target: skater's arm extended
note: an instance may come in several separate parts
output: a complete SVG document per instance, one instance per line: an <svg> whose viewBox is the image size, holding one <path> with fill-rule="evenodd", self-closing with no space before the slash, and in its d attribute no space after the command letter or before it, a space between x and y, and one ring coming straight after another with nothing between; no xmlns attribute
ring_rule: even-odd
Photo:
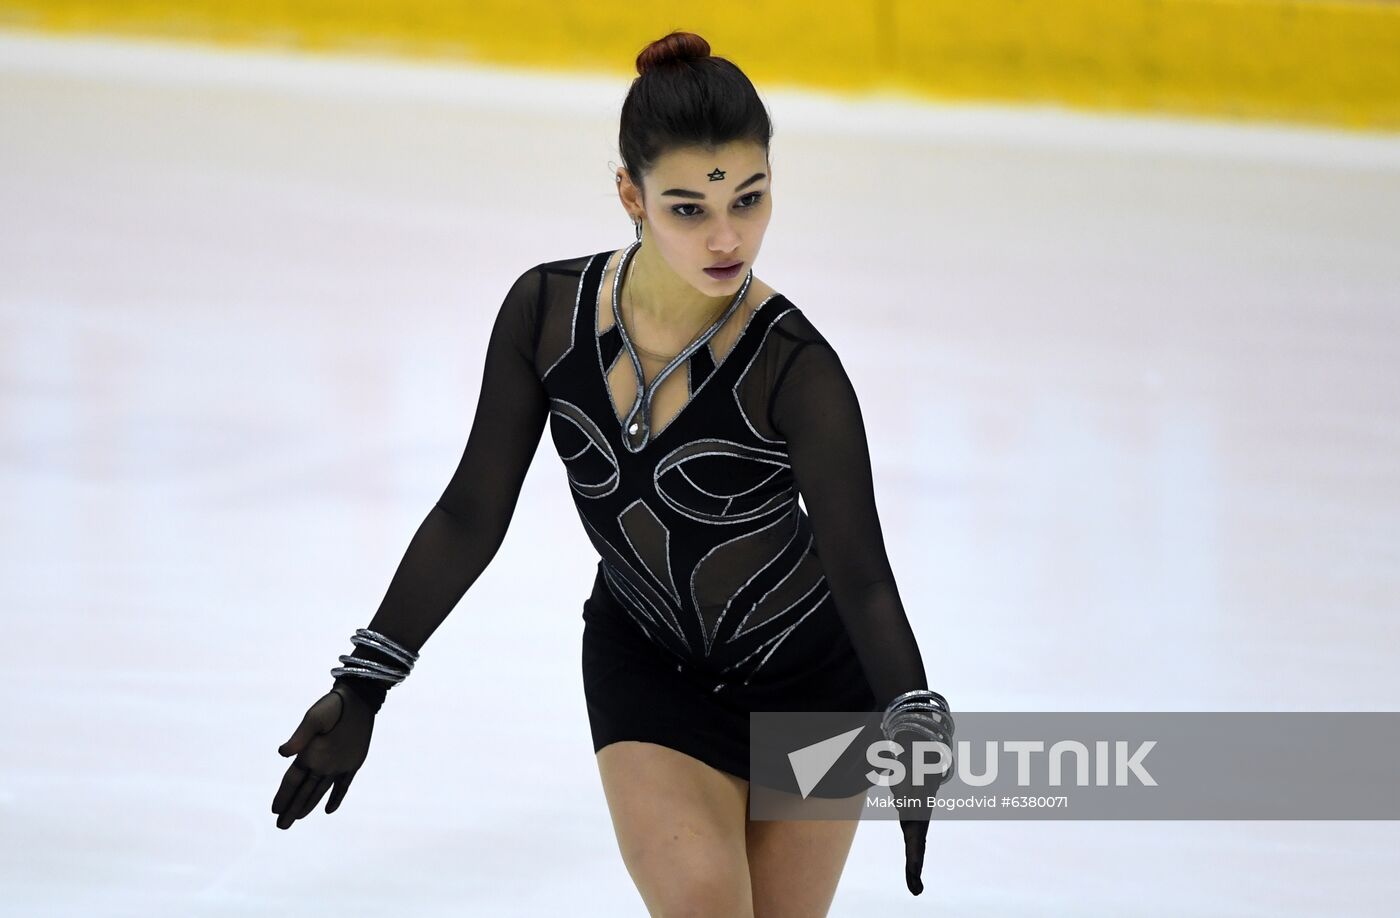
<svg viewBox="0 0 1400 918"><path fill-rule="evenodd" d="M836 606L881 709L903 692L928 687L920 651L899 595L887 556L876 506L866 434L857 394L836 352L822 339L800 342L779 374L769 416L774 428L785 438L795 480L811 521L816 545Z"/></svg>
<svg viewBox="0 0 1400 918"><path fill-rule="evenodd" d="M795 481L809 514L816 544L837 609L874 692L878 710L884 711L894 699L908 691L929 688L920 652L899 596L886 553L876 507L866 434L856 393L835 351L821 338L801 342L778 375L769 420L786 441ZM904 882L911 893L918 896L924 890L921 876L929 825L927 811L898 807L904 844ZM908 745L900 758L908 774L912 764Z"/></svg>
<svg viewBox="0 0 1400 918"><path fill-rule="evenodd" d="M548 411L548 397L534 367L533 353L541 290L541 272L532 268L514 282L497 314L488 343L478 404L464 451L450 481L413 536L377 611L367 626L417 653L488 565L505 538L524 479L536 451ZM386 693L385 682L343 674L334 685L353 690L378 710ZM398 666L396 660L371 648L356 646L352 655Z"/></svg>

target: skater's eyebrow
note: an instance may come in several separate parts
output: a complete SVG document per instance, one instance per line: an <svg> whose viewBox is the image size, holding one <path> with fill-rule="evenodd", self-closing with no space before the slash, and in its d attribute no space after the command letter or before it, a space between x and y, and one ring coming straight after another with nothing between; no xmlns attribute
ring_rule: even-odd
<svg viewBox="0 0 1400 918"><path fill-rule="evenodd" d="M702 193L686 189L674 188L661 192L662 197L668 195L701 200L704 200L706 196ZM740 191L757 181L766 177L765 173L760 172L755 174L734 189L735 193Z"/></svg>

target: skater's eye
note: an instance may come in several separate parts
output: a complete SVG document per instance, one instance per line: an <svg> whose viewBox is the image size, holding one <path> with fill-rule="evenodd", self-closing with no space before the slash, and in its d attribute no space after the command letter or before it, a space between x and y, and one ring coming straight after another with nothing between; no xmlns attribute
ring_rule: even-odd
<svg viewBox="0 0 1400 918"><path fill-rule="evenodd" d="M750 209L757 206L760 202L763 196L764 192L751 192L744 195L739 199L741 203L736 205L736 209ZM680 204L672 206L672 211L678 216L684 218L692 218L700 216L704 212L692 213L686 213L682 212L681 208L698 208L698 205L688 204ZM747 204L741 202L752 199L751 203Z"/></svg>

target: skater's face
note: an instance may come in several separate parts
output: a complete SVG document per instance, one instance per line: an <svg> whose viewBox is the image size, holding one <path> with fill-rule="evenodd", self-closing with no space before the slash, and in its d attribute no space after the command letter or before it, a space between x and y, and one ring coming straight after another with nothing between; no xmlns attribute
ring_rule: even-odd
<svg viewBox="0 0 1400 918"><path fill-rule="evenodd" d="M736 141L711 149L700 147L675 148L660 155L652 171L645 174L643 245L651 245L677 275L709 297L736 293L755 262L771 215L771 168L762 145L751 141ZM742 262L732 276L714 276L705 269L734 261Z"/></svg>

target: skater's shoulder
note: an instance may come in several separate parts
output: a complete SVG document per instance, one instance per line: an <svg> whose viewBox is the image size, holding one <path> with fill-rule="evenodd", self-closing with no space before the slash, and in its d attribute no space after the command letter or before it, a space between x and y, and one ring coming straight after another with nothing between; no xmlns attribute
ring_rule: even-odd
<svg viewBox="0 0 1400 918"><path fill-rule="evenodd" d="M601 257L606 257L606 253L595 253L584 255L546 261L534 266L530 271L554 275L564 275L576 277L581 276L592 260Z"/></svg>
<svg viewBox="0 0 1400 918"><path fill-rule="evenodd" d="M773 329L781 339L796 342L826 343L824 336L804 311L786 297L780 294L782 302L779 304L781 311L773 323Z"/></svg>
<svg viewBox="0 0 1400 918"><path fill-rule="evenodd" d="M578 284L579 279L593 256L580 256L539 262L521 270L511 284L506 300L528 304L522 307L532 311L547 301L566 296L571 297Z"/></svg>

